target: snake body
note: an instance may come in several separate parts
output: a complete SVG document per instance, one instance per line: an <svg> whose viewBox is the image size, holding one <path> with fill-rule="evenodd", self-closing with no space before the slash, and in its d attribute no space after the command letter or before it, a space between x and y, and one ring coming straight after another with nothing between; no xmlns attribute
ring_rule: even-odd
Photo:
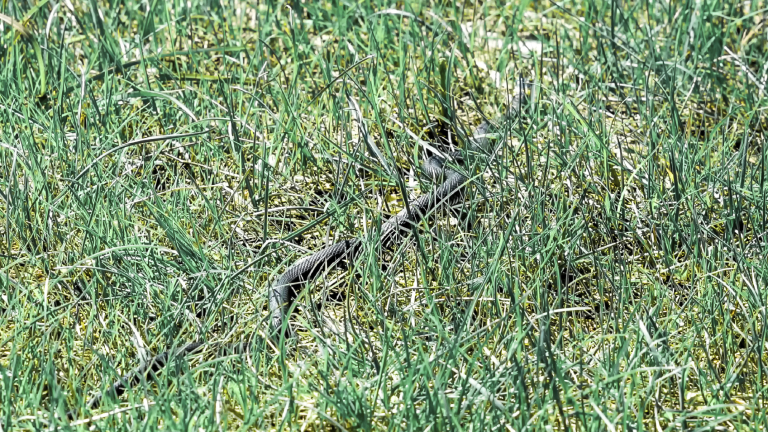
<svg viewBox="0 0 768 432"><path fill-rule="evenodd" d="M322 271L349 264L361 253L364 237L339 241L299 260L283 272L270 287L269 298L273 335L279 335L287 315L297 295L306 284L315 279ZM430 193L421 196L382 225L380 233L371 234L371 238L378 241L383 249L389 249L397 240L405 235L427 215L441 203L451 204L462 197L463 186L467 183L468 179L462 172L446 167L446 158L439 156L433 156L428 159L423 168L427 175L434 179L443 178L443 182ZM488 151L490 140L488 135L494 127L491 122L485 121L473 131L468 150L472 152L481 152ZM520 93L516 93L512 101L511 108L504 120L515 114L520 103ZM463 158L461 151L449 153L450 158L460 162Z"/></svg>
<svg viewBox="0 0 768 432"><path fill-rule="evenodd" d="M270 288L269 303L274 334L279 334L289 310L300 290L309 282L315 279L322 271L347 265L355 260L362 250L364 238L355 238L340 241L325 248L296 262L277 278ZM467 181L467 176L455 170L445 170L443 182L431 193L423 195L385 222L381 227L380 234L375 232L370 235L371 239L377 239L382 249L390 249L398 239L404 237L413 227L440 203L456 201L461 195L462 187ZM429 176L437 179L444 164L444 159L432 156L424 168ZM458 159L459 155L454 153L451 157Z"/></svg>
<svg viewBox="0 0 768 432"><path fill-rule="evenodd" d="M365 236L337 242L297 261L287 269L269 286L269 303L273 336L279 337L290 308L301 289L324 271L348 265L359 256L365 241ZM373 240L378 240L383 249L389 249L440 204L454 202L463 196L463 189L469 178L464 174L447 166L445 156L432 156L425 163L423 169L430 178L443 180L432 192L421 196L412 202L405 208L382 224L380 232L369 236ZM177 349L163 352L124 375L106 390L93 396L85 405L90 409L97 408L105 395L119 396L149 374L160 371L171 358L185 356L200 349L205 343L197 341L189 343ZM490 141L489 135L495 126L489 121L485 121L475 129L469 141L468 152L483 152L489 150ZM501 120L508 119L516 114L524 96L522 92L516 91L511 101L509 110ZM448 156L460 163L463 159L462 152L453 152ZM67 417L74 418L75 412L70 412Z"/></svg>

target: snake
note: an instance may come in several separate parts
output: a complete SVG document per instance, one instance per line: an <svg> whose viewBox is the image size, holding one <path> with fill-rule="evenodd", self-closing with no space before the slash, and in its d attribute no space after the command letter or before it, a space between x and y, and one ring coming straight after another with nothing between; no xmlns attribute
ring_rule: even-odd
<svg viewBox="0 0 768 432"><path fill-rule="evenodd" d="M292 333L286 319L295 300L303 288L320 274L336 267L343 268L355 261L362 251L365 244L379 244L382 250L391 249L398 241L409 233L421 220L438 206L444 204L450 205L461 199L468 178L464 172L450 168L446 163L449 159L461 164L464 159L462 151L453 151L444 156L438 155L429 157L422 167L426 175L433 180L442 178L442 182L429 193L420 196L381 225L380 231L372 229L368 236L341 240L297 261L283 272L269 287L269 305L271 317L272 334L291 336ZM486 151L490 141L488 135L493 125L486 120L475 130L471 139L470 151Z"/></svg>
<svg viewBox="0 0 768 432"><path fill-rule="evenodd" d="M299 260L290 266L269 285L270 333L275 340L292 335L287 319L292 306L304 287L325 271L346 267L360 255L367 240L378 241L383 250L389 249L416 227L420 221L441 204L451 204L463 198L463 191L469 180L465 172L452 168L447 162L451 160L459 164L465 161L464 153L490 153L493 133L501 124L517 116L530 85L523 83L517 85L509 101L507 112L494 122L485 119L473 132L464 151L454 151L444 155L432 155L423 165L424 173L434 180L443 179L431 192L420 196L382 224L380 230L372 230L368 235L339 241ZM90 398L86 404L89 409L97 408L104 396L118 397L150 375L159 372L172 358L179 358L198 351L205 346L204 342L197 341L185 344L178 348L166 351L142 363L124 375L108 388ZM69 419L74 419L76 412L70 411L67 415Z"/></svg>

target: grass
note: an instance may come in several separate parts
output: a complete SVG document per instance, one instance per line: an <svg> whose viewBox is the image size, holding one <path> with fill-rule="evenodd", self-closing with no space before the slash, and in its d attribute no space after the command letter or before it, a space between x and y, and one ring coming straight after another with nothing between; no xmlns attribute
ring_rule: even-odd
<svg viewBox="0 0 768 432"><path fill-rule="evenodd" d="M12 0L0 2L0 408L1 430L275 429L280 430L758 430L766 427L766 287L768 280L766 249L766 1L685 1L455 2L249 1ZM431 147L458 147L477 124L504 112L513 84L522 77L538 89L521 116L502 130L499 152L476 165L468 199L457 212L440 212L398 250L381 256L373 244L351 270L326 275L305 291L291 320L299 336L280 345L267 340L267 284L291 263L335 240L361 235L404 206L403 191L412 199L433 187L418 172ZM211 342L202 352L171 362L160 376L91 411L85 401L150 355L198 338ZM351 107L357 104L379 155L365 144ZM246 354L219 353L216 343L247 343Z"/></svg>

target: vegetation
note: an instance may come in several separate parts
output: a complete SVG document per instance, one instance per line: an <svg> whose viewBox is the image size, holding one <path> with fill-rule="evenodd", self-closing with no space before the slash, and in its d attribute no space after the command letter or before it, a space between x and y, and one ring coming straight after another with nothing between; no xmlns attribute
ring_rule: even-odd
<svg viewBox="0 0 768 432"><path fill-rule="evenodd" d="M0 13L0 430L182 430L664 430L759 429L766 426L768 260L766 244L767 6L764 0L507 2L174 0L1 0ZM532 82L535 93L495 139L500 151L476 162L466 201L453 210L438 212L395 251L381 255L373 243L352 269L328 273L304 292L291 319L298 338L275 343L268 337L267 286L286 266L336 240L363 235L414 198L432 190L420 167L434 149L460 149L477 124L503 114L518 80ZM85 402L149 356L200 338L208 343L201 352L171 361L159 375L90 410ZM232 354L220 345L244 343L248 351Z"/></svg>

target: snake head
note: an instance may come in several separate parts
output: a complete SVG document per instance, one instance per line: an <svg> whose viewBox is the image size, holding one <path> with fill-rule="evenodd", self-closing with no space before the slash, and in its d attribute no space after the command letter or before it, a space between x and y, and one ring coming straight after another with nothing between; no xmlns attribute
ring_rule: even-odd
<svg viewBox="0 0 768 432"><path fill-rule="evenodd" d="M522 110L522 107L526 105L528 101L535 98L535 86L533 82L525 81L521 78L517 82L511 98L510 98L508 111L504 119L504 120L512 118L519 114Z"/></svg>

